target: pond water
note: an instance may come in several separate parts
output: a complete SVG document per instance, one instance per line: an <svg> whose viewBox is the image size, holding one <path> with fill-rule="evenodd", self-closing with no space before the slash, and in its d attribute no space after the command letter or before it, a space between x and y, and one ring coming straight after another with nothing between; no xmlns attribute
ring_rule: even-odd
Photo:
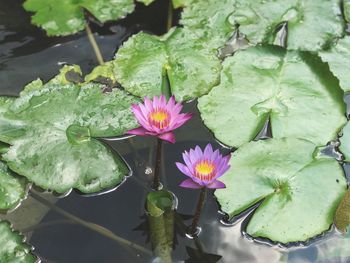
<svg viewBox="0 0 350 263"><path fill-rule="evenodd" d="M74 191L65 197L58 197L47 193L43 193L38 189L32 189L29 196L17 210L10 214L1 216L11 221L16 229L20 231L27 237L27 241L35 247L35 252L44 262L75 263L118 262L122 263L137 262L159 262L150 255L121 244L117 239L120 237L151 250L151 246L147 235L147 223L145 219L145 198L150 189L152 178L152 171L155 161L155 138L135 137L121 140L105 140L113 149L123 156L133 171L133 175L114 191L94 196L84 196ZM163 149L162 182L165 188L173 192L178 197L176 240L173 255L174 262L249 262L253 263L258 262L350 262L350 239L341 236L333 230L305 245L301 244L287 249L264 242L255 242L244 236L244 218L230 224L226 223L211 192L207 197L200 224L202 229L198 239L189 239L184 234L181 223L189 224L195 208L199 192L177 187L184 177L177 170L174 161L180 161L182 151L198 144L203 147L209 142L216 147L221 147L224 153L230 151L216 142L211 132L204 127L200 120L195 101L185 104L185 110L195 113L194 119L176 132L178 141L176 145L165 144ZM48 38L43 31L30 24L30 16L22 9L20 0L0 0L0 95L16 96L26 83L39 77L46 81L54 76L64 64L78 64L86 74L97 64L93 52L84 32L68 37ZM103 26L92 25L105 60L112 59L118 46L131 35L142 30L156 34L165 33L167 1L161 0L147 7L138 5L135 13L117 23L109 23Z"/></svg>

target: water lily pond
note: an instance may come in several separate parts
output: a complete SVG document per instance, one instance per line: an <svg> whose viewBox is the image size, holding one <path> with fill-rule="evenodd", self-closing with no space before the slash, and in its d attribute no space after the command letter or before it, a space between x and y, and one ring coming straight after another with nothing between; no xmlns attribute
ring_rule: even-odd
<svg viewBox="0 0 350 263"><path fill-rule="evenodd" d="M0 263L94 263L98 262L143 263L213 263L217 262L272 263L327 263L350 262L350 192L348 188L350 177L350 127L348 123L350 103L350 38L349 34L350 4L347 0L97 0L0 0Z"/></svg>

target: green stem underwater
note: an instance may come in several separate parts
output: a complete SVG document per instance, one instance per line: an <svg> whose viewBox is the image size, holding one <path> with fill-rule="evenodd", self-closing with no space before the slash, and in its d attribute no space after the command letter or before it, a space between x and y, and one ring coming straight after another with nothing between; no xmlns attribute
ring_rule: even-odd
<svg viewBox="0 0 350 263"><path fill-rule="evenodd" d="M169 0L168 11L167 21L167 25L166 30L169 31L172 26L173 22L173 7L172 0Z"/></svg>
<svg viewBox="0 0 350 263"><path fill-rule="evenodd" d="M161 165L162 149L162 145L163 143L161 139L157 138L157 143L156 160L154 172L153 187L154 190L160 190L160 171Z"/></svg>
<svg viewBox="0 0 350 263"><path fill-rule="evenodd" d="M195 236L197 232L198 223L199 223L202 210L203 209L206 197L207 190L206 187L202 187L201 190L195 213L193 220L191 225L189 234L193 236Z"/></svg>
<svg viewBox="0 0 350 263"><path fill-rule="evenodd" d="M100 65L103 65L104 63L104 61L100 50L92 32L91 29L88 24L86 24L85 29L90 43L93 49L96 56L97 60Z"/></svg>

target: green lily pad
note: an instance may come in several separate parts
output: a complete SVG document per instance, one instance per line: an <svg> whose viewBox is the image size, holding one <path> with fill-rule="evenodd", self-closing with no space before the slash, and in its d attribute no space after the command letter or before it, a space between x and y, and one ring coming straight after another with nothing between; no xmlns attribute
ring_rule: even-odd
<svg viewBox="0 0 350 263"><path fill-rule="evenodd" d="M9 223L5 221L0 221L0 262L13 263L32 263L39 262L38 258L32 254L32 247L24 243L24 237L18 233L13 231Z"/></svg>
<svg viewBox="0 0 350 263"><path fill-rule="evenodd" d="M349 64L350 56L350 36L346 36L345 38L341 39L337 42L337 45L333 46L330 50L324 51L319 52L321 59L329 64L330 69L334 75L338 78L340 83L340 87L346 92L350 92L350 78L349 74L350 68Z"/></svg>
<svg viewBox="0 0 350 263"><path fill-rule="evenodd" d="M111 83L116 83L117 81L117 80L114 74L114 65L113 61L108 61L103 64L96 67L87 75L84 77L85 82L89 82L97 80L99 78L105 78L110 79Z"/></svg>
<svg viewBox="0 0 350 263"><path fill-rule="evenodd" d="M280 48L269 46L267 47L255 47L249 48L244 51L239 51L232 57L228 58L224 61L220 85L213 88L209 94L200 98L198 104L201 116L205 124L215 135L220 141L230 146L237 147L255 138L268 118L270 119L272 133L274 138L291 137L307 139L318 145L323 145L336 137L337 133L346 122L345 114L346 110L343 100L343 92L339 87L338 82L329 71L327 65L321 62L319 58L308 53L293 51L287 52Z"/></svg>
<svg viewBox="0 0 350 263"><path fill-rule="evenodd" d="M160 37L147 34L142 32L133 36L121 47L116 55L115 62L115 73L118 80L126 90L135 95L141 97L148 96L152 97L162 93L162 88L166 87L169 81L171 93L175 96L178 101L193 99L209 92L211 88L218 83L221 66L219 59L216 57L216 53L206 48L206 42L199 39L194 39L192 35L187 31L177 28L165 35Z"/></svg>
<svg viewBox="0 0 350 263"><path fill-rule="evenodd" d="M11 145L8 151L3 155L3 159L13 171L28 178L28 180L45 189L53 190L59 193L63 193L75 188L84 193L90 193L113 187L120 183L129 172L128 168L124 161L95 138L122 135L128 130L138 126L129 106L139 100L123 91L115 89L108 93L103 92L105 86L96 84L86 84L82 86L71 84L63 85L47 84L40 89L25 93L11 103L0 115L0 140Z"/></svg>
<svg viewBox="0 0 350 263"><path fill-rule="evenodd" d="M314 155L316 145L308 141L290 138L272 139L247 143L234 152L230 162L231 168L222 179L227 188L214 192L223 211L227 213L231 218L260 202L249 221L246 230L248 234L254 237L267 238L276 242L287 243L307 240L322 233L330 228L336 210L339 203L346 191L347 185L342 168L338 162L331 158L324 158Z"/></svg>
<svg viewBox="0 0 350 263"><path fill-rule="evenodd" d="M6 164L0 161L0 211L4 211L15 208L26 196L27 182L25 178L21 178L19 177L9 170Z"/></svg>
<svg viewBox="0 0 350 263"><path fill-rule="evenodd" d="M279 26L286 21L288 30L287 45L287 49L300 50L316 51L322 49L335 39L344 35L344 22L341 11L341 4L339 0L320 1L316 0L281 0L273 1L237 0L231 18L234 24L239 24L239 30L246 35L249 41L254 44L263 43L273 43Z"/></svg>
<svg viewBox="0 0 350 263"><path fill-rule="evenodd" d="M341 138L340 139L340 143L339 150L343 153L346 162L350 162L350 123L348 122L343 129L342 134L343 134Z"/></svg>
<svg viewBox="0 0 350 263"><path fill-rule="evenodd" d="M206 39L207 45L213 48L218 48L224 45L229 38L234 34L232 33L236 30L236 26L228 19L232 13L234 9L234 1L230 0L195 0L188 4L184 9L181 15L180 23L187 29L192 31L192 33Z"/></svg>
<svg viewBox="0 0 350 263"><path fill-rule="evenodd" d="M128 0L63 0L58 1L54 0L26 0L23 6L28 11L36 13L32 17L32 23L43 28L49 36L70 35L84 29L86 23L84 13L84 9L91 13L97 20L103 23L107 21L123 18L134 10L134 0Z"/></svg>
<svg viewBox="0 0 350 263"><path fill-rule="evenodd" d="M347 22L349 22L350 20L350 1L348 0L344 0L343 3L344 16Z"/></svg>

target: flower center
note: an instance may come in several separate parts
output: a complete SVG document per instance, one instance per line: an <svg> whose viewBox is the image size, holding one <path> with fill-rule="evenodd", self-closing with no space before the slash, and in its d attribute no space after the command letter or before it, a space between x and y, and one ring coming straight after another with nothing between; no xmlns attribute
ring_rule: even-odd
<svg viewBox="0 0 350 263"><path fill-rule="evenodd" d="M149 115L149 123L153 125L160 129L163 129L169 126L169 122L170 116L168 112L164 109L154 109Z"/></svg>
<svg viewBox="0 0 350 263"><path fill-rule="evenodd" d="M201 180L210 181L215 175L215 164L210 161L206 160L202 160L195 165L195 172L197 177Z"/></svg>

